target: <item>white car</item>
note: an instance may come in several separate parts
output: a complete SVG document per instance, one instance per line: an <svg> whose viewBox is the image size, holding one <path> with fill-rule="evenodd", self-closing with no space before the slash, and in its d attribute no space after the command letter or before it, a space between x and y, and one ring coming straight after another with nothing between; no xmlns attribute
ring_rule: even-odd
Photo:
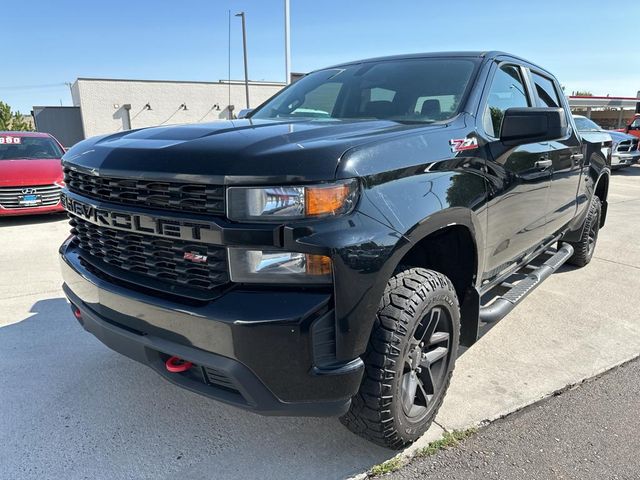
<svg viewBox="0 0 640 480"><path fill-rule="evenodd" d="M612 138L612 151L611 168L616 169L629 166L640 161L640 138L622 132L603 129L594 122L588 118L580 115L573 116L577 128L580 133L595 132L607 132Z"/></svg>

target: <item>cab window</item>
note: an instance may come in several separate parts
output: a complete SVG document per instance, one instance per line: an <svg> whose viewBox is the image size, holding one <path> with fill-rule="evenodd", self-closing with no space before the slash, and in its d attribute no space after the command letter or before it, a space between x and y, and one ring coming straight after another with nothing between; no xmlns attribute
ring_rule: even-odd
<svg viewBox="0 0 640 480"><path fill-rule="evenodd" d="M505 112L508 108L525 107L531 106L525 88L521 70L519 67L512 65L503 65L497 71L493 79L489 93L487 103L483 117L483 123L485 131L490 135L494 137L499 137L503 119Z"/></svg>
<svg viewBox="0 0 640 480"><path fill-rule="evenodd" d="M536 102L538 107L544 107L557 108L561 106L553 81L545 77L534 72L531 72L535 90L536 92Z"/></svg>

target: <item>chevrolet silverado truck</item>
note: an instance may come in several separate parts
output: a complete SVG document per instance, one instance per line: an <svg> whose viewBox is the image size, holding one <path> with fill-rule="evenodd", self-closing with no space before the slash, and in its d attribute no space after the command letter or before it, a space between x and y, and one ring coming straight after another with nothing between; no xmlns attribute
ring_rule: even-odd
<svg viewBox="0 0 640 480"><path fill-rule="evenodd" d="M85 140L65 153L63 203L70 216L71 235L60 248L65 291L78 322L108 347L145 364L176 385L244 409L271 415L339 416L350 430L380 445L399 449L425 432L443 400L460 346L471 346L484 326L501 319L564 262L584 267L591 260L600 229L605 223L610 172L611 137L599 131L584 140L577 130L559 83L546 69L500 51L406 55L351 62L309 73L239 120L128 131Z"/></svg>

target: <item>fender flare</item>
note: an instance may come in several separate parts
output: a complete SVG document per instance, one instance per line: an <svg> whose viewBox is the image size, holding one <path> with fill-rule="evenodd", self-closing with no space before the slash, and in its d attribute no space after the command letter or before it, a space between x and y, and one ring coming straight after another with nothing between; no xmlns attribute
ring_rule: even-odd
<svg viewBox="0 0 640 480"><path fill-rule="evenodd" d="M471 346L478 339L480 301L479 284L484 263L484 238L480 220L471 209L460 207L453 207L433 213L409 229L403 236L407 241L398 243L389 258L388 262L392 267L391 271L385 272L386 280L391 277L401 263L402 259L421 241L434 234L448 227L459 226L467 229L474 245L474 256L475 260L473 268L472 284L468 286L460 305L461 322L460 343L464 346Z"/></svg>
<svg viewBox="0 0 640 480"><path fill-rule="evenodd" d="M394 271L407 253L421 241L431 235L448 227L455 226L460 226L466 228L469 232L475 248L475 273L474 277L478 278L484 262L482 254L484 247L483 229L477 216L470 209L462 207L453 207L435 212L408 229L405 233L399 231L408 242L398 242L395 249L391 252L390 258Z"/></svg>

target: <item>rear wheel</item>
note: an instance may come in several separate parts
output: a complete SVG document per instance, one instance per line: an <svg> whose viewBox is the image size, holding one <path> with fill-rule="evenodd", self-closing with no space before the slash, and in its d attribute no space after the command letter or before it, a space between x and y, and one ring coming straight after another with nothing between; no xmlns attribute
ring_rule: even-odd
<svg viewBox="0 0 640 480"><path fill-rule="evenodd" d="M586 265L592 260L595 249L599 233L601 210L601 202L599 198L594 195L591 202L583 228L582 235L578 242L568 242L574 247L574 253L567 262L581 268Z"/></svg>
<svg viewBox="0 0 640 480"><path fill-rule="evenodd" d="M389 280L380 304L367 350L363 358L367 368L358 394L354 397L349 412L340 419L351 431L380 445L392 448L400 448L420 437L429 427L441 404L449 384L457 353L460 318L458 299L450 280L441 273L421 268L408 268L399 272Z"/></svg>

